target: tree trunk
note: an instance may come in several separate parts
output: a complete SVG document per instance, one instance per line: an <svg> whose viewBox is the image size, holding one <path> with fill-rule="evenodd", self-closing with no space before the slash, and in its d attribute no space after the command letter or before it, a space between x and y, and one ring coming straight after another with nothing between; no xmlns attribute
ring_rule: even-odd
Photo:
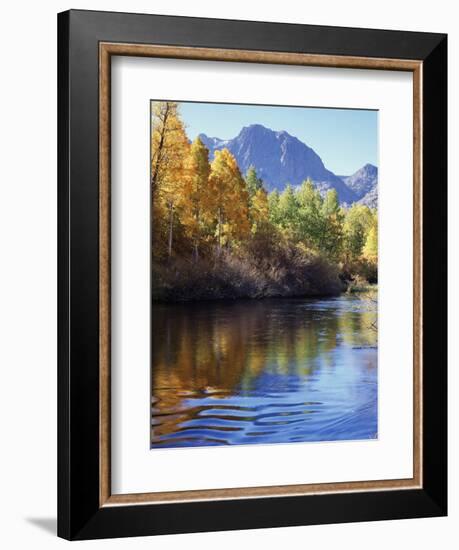
<svg viewBox="0 0 459 550"><path fill-rule="evenodd" d="M222 222L221 217L222 219L221 212L221 206L218 210L218 247L217 252L218 250L218 256L220 256L221 250L221 228Z"/></svg>
<svg viewBox="0 0 459 550"><path fill-rule="evenodd" d="M195 208L195 220L197 229L196 230L194 238L194 262L197 263L199 258L199 253L200 227L200 213L199 208Z"/></svg>
<svg viewBox="0 0 459 550"><path fill-rule="evenodd" d="M172 201L169 205L170 212L169 213L169 227L168 248L168 256L170 260L172 253L173 228L173 205Z"/></svg>

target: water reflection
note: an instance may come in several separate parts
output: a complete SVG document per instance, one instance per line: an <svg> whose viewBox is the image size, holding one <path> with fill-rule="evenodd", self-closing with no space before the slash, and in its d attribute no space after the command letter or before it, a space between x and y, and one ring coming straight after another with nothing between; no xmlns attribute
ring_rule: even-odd
<svg viewBox="0 0 459 550"><path fill-rule="evenodd" d="M360 439L377 438L377 335L374 326L376 315L372 302L353 296L343 296L338 298L317 300L291 299L190 304L180 305L154 304L152 323L152 416L151 447L165 447Z"/></svg>

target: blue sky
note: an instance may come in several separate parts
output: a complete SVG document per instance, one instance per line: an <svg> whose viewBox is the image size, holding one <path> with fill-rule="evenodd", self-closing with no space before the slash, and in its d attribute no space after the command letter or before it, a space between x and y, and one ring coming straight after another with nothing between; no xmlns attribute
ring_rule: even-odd
<svg viewBox="0 0 459 550"><path fill-rule="evenodd" d="M243 127L252 124L261 124L276 131L284 130L313 148L322 159L326 167L338 175L350 175L367 163L378 165L378 111L341 109L329 109L309 107L272 107L248 105L180 102L181 114L186 126L188 137L192 140L200 133L204 133L210 137L229 139L235 137Z"/></svg>

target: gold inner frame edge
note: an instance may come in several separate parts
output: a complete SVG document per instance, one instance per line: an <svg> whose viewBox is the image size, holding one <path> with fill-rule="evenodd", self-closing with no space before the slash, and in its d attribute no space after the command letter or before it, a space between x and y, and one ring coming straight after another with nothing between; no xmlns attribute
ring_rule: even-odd
<svg viewBox="0 0 459 550"><path fill-rule="evenodd" d="M138 505L212 500L258 498L388 490L413 489L422 487L422 147L422 62L415 60L392 59L260 51L101 42L99 46L99 294L99 327L100 437L99 441L100 463L99 506ZM111 422L110 331L111 323L110 300L110 245L110 180L110 148L111 138L110 115L111 83L111 59L112 55L123 56L169 58L181 59L325 67L407 71L413 73L413 275L414 283L413 308L413 477L408 479L369 480L365 481L199 490L122 494L111 494Z"/></svg>

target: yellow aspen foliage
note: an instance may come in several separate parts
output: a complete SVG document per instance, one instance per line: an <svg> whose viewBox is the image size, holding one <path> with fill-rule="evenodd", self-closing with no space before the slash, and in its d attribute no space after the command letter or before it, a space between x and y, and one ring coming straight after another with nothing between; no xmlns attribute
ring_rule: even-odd
<svg viewBox="0 0 459 550"><path fill-rule="evenodd" d="M253 196L251 202L250 213L250 217L252 225L252 233L255 233L268 222L269 218L269 212L268 195L264 189L258 189Z"/></svg>
<svg viewBox="0 0 459 550"><path fill-rule="evenodd" d="M373 222L373 218L372 211L367 206L354 203L346 213L343 226L344 240L344 251L345 261L352 261L358 259L362 254L368 232Z"/></svg>
<svg viewBox="0 0 459 550"><path fill-rule="evenodd" d="M185 172L181 194L181 221L185 228L186 234L192 240L195 260L199 258L199 250L202 242L209 233L212 220L213 210L213 199L209 183L210 167L208 159L209 152L198 136L192 144L185 163Z"/></svg>
<svg viewBox="0 0 459 550"><path fill-rule="evenodd" d="M376 216L374 222L371 226L368 232L363 250L363 254L364 258L371 262L376 264L378 260L378 226Z"/></svg>
<svg viewBox="0 0 459 550"><path fill-rule="evenodd" d="M211 172L209 181L213 198L214 214L216 221L216 235L218 250L224 245L229 244L233 241L239 241L247 237L250 233L249 211L248 206L249 197L244 179L241 174L234 156L226 148L216 152L211 165Z"/></svg>
<svg viewBox="0 0 459 550"><path fill-rule="evenodd" d="M153 230L161 232L165 229L167 233L167 245L168 257L172 254L174 224L175 224L175 211L180 201L180 197L183 191L183 183L185 172L185 163L189 149L189 144L182 121L179 116L177 104L172 102L157 102L153 104L152 120L151 159L152 168L151 175L151 183L153 206L153 224L157 223Z"/></svg>
<svg viewBox="0 0 459 550"><path fill-rule="evenodd" d="M185 132L184 126L179 116L179 112L177 103L171 102L154 102L152 105L152 123L151 146L151 181L153 195L159 187L160 188L164 181L170 178L169 172L174 170L174 166L183 162L182 152L178 146L184 139L188 143Z"/></svg>

